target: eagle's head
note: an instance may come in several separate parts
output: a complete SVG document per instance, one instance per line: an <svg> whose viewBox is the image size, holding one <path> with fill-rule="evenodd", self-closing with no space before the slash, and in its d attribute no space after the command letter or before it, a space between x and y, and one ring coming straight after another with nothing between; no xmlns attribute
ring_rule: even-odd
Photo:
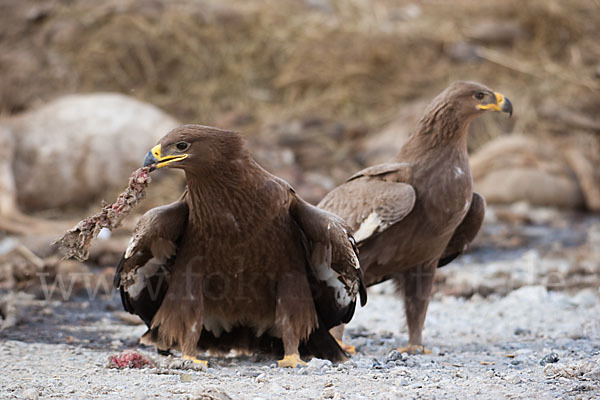
<svg viewBox="0 0 600 400"><path fill-rule="evenodd" d="M167 167L183 169L187 172L200 171L217 167L225 163L234 161L242 154L243 142L239 134L210 127L198 125L184 125L174 129L164 136L147 154L144 160L144 166L153 166L153 169Z"/></svg>

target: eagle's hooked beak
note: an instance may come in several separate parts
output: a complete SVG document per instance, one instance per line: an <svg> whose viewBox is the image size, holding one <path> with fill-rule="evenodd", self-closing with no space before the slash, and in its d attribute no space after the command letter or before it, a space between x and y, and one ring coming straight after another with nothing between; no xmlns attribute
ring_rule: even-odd
<svg viewBox="0 0 600 400"><path fill-rule="evenodd" d="M146 155L144 159L144 166L147 166L155 164L155 168L161 168L175 162L180 161L188 157L188 154L176 155L172 155L162 156L162 151L161 146L162 145L158 144L149 151Z"/></svg>
<svg viewBox="0 0 600 400"><path fill-rule="evenodd" d="M496 99L496 103L492 103L484 105L478 105L477 108L484 110L502 111L503 112L509 113L509 116L512 116L513 109L512 104L505 96L499 93L495 92L494 93Z"/></svg>

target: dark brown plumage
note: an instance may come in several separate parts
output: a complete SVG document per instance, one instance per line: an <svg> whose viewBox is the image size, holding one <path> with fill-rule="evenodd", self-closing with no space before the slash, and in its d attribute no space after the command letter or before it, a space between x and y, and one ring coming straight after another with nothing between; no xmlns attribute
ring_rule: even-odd
<svg viewBox="0 0 600 400"><path fill-rule="evenodd" d="M150 210L141 219L116 272L115 285L119 287L125 309L140 316L150 328L141 340L162 350L180 349L185 357L194 358L199 350L228 351L232 349L280 353L285 356L280 366L294 366L301 362L299 351L335 361L343 360L345 355L328 331L333 326L349 321L353 314L357 293L365 301L366 297L353 239L346 224L334 215L310 205L300 198L286 182L266 172L251 158L238 134L198 125L187 125L170 131L147 156L144 164L184 169L188 187L180 200L172 204Z"/></svg>
<svg viewBox="0 0 600 400"><path fill-rule="evenodd" d="M352 227L360 252L360 260L368 286L392 278L404 291L405 309L409 333L409 346L405 349L411 352L422 351L422 331L435 271L437 267L447 264L460 254L476 235L482 223L485 210L485 202L482 197L472 191L472 181L467 152L467 134L469 123L486 109L512 113L512 105L506 98L477 83L467 82L456 82L435 98L426 110L413 133L396 157L388 163L367 168L350 177L346 182L329 193L318 206L341 216ZM340 341L343 331L342 327L334 332Z"/></svg>

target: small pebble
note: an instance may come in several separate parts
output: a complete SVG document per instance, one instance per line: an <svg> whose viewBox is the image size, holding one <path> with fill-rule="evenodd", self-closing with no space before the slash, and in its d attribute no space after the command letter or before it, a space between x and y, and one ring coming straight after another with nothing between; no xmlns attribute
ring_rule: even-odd
<svg viewBox="0 0 600 400"><path fill-rule="evenodd" d="M400 378L396 380L396 386L408 386L409 384L409 380L405 378Z"/></svg>
<svg viewBox="0 0 600 400"><path fill-rule="evenodd" d="M511 384L518 384L522 382L522 380L519 376L515 375L507 379Z"/></svg>
<svg viewBox="0 0 600 400"><path fill-rule="evenodd" d="M586 289L579 292L572 298L573 302L574 302L580 307L586 308L590 308L594 306L598 303L598 298L596 294L590 289Z"/></svg>
<svg viewBox="0 0 600 400"><path fill-rule="evenodd" d="M270 384L267 389L268 393L278 395L280 395L286 392L285 388L278 384L273 382L273 383Z"/></svg>
<svg viewBox="0 0 600 400"><path fill-rule="evenodd" d="M333 388L328 388L323 390L322 395L321 397L324 399L333 399L337 393L335 391Z"/></svg>
<svg viewBox="0 0 600 400"><path fill-rule="evenodd" d="M542 366L546 366L544 365L551 363L555 363L559 361L559 357L557 353L551 353L546 355L540 360L539 364Z"/></svg>
<svg viewBox="0 0 600 400"><path fill-rule="evenodd" d="M408 358L408 356L405 362L406 362L406 366L410 368L415 368L420 366L419 362L414 358Z"/></svg>
<svg viewBox="0 0 600 400"><path fill-rule="evenodd" d="M312 369L319 369L328 368L332 366L332 362L328 360L323 359L313 358L308 362L307 367L307 368Z"/></svg>
<svg viewBox="0 0 600 400"><path fill-rule="evenodd" d="M373 364L372 360L366 358L362 358L362 359L356 361L356 367L359 368L364 369L368 369L372 367L373 365Z"/></svg>
<svg viewBox="0 0 600 400"><path fill-rule="evenodd" d="M380 338L385 339L390 339L394 337L393 332L387 331L381 331L379 334Z"/></svg>
<svg viewBox="0 0 600 400"><path fill-rule="evenodd" d="M39 393L37 389L33 388L28 388L30 389L25 389L22 393L23 398L26 400L38 400L39 398Z"/></svg>
<svg viewBox="0 0 600 400"><path fill-rule="evenodd" d="M403 354L396 350L391 350L386 359L386 361L396 361L400 360L400 361L405 359L407 358L403 356Z"/></svg>
<svg viewBox="0 0 600 400"><path fill-rule="evenodd" d="M531 335L531 330L522 328L518 328L514 330L514 335L520 336Z"/></svg>

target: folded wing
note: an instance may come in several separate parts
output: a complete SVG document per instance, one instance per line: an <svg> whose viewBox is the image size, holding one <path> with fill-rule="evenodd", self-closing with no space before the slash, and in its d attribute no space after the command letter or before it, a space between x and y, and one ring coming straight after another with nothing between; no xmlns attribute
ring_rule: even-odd
<svg viewBox="0 0 600 400"><path fill-rule="evenodd" d="M305 250L308 265L307 270L316 308L321 321L325 324L327 329L350 320L354 312L357 295L360 296L362 306L366 303L367 298L355 242L346 223L337 216L313 206L298 197L293 192L289 212L300 230Z"/></svg>
<svg viewBox="0 0 600 400"><path fill-rule="evenodd" d="M351 228L355 239L359 243L384 231L404 218L410 213L414 206L416 198L416 194L412 186L404 182L409 171L407 165L402 163L390 163L368 168L352 176L347 182L333 190L320 202L318 206L344 218Z"/></svg>
<svg viewBox="0 0 600 400"><path fill-rule="evenodd" d="M473 193L471 204L467 213L460 225L458 226L438 263L438 268L446 265L465 251L468 245L474 240L482 225L485 212L485 201L483 197L477 193Z"/></svg>
<svg viewBox="0 0 600 400"><path fill-rule="evenodd" d="M114 281L115 287L119 288L124 308L130 313L139 315L149 327L168 287L169 273L169 268L177 251L178 242L186 226L188 215L188 205L183 199L168 205L154 208L145 213L139 221L129 244L116 270Z"/></svg>

